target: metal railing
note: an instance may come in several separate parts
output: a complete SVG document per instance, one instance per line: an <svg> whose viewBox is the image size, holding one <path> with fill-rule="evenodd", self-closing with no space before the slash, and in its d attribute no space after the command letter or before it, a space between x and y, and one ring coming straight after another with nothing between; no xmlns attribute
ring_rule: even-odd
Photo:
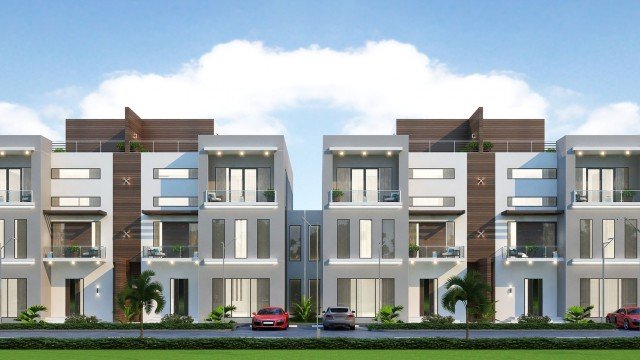
<svg viewBox="0 0 640 360"><path fill-rule="evenodd" d="M512 258L558 258L557 246L526 246L506 246L501 249L503 259Z"/></svg>
<svg viewBox="0 0 640 360"><path fill-rule="evenodd" d="M464 246L420 246L420 249L414 253L410 254L410 258L464 258Z"/></svg>
<svg viewBox="0 0 640 360"><path fill-rule="evenodd" d="M605 203L628 202L640 202L640 190L575 190L573 193L574 202L583 203Z"/></svg>
<svg viewBox="0 0 640 360"><path fill-rule="evenodd" d="M205 196L205 201L209 203L275 203L277 198L276 190L207 190Z"/></svg>
<svg viewBox="0 0 640 360"><path fill-rule="evenodd" d="M52 152L124 152L126 147L124 140L67 140L63 141L56 141L52 142ZM130 152L194 152L198 150L198 140L129 140Z"/></svg>
<svg viewBox="0 0 640 360"><path fill-rule="evenodd" d="M556 143L543 141L517 140L495 140L485 139L484 144L483 151L488 152L556 152ZM423 140L411 139L410 144L412 151L437 152L477 152L479 146L477 140Z"/></svg>
<svg viewBox="0 0 640 360"><path fill-rule="evenodd" d="M10 203L18 203L33 202L33 194L32 190L0 190L0 206Z"/></svg>
<svg viewBox="0 0 640 360"><path fill-rule="evenodd" d="M397 203L401 201L401 194L400 190L343 190L335 189L329 192L330 201L340 203Z"/></svg>
<svg viewBox="0 0 640 360"><path fill-rule="evenodd" d="M170 246L147 246L143 247L142 258L148 259L159 258L167 258L186 259L190 259L197 258L197 252L198 248L197 246L177 245Z"/></svg>
<svg viewBox="0 0 640 360"><path fill-rule="evenodd" d="M70 259L79 258L87 258L104 259L106 255L105 247L101 246L90 246L68 245L62 245L58 246L44 247L44 258L66 258Z"/></svg>

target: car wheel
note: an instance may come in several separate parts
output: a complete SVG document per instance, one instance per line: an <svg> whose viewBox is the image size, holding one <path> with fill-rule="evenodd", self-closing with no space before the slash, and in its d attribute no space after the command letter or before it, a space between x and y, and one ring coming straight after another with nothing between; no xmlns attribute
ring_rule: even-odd
<svg viewBox="0 0 640 360"><path fill-rule="evenodd" d="M251 326L251 330L254 331L258 330L253 326Z"/></svg>
<svg viewBox="0 0 640 360"><path fill-rule="evenodd" d="M355 330L355 324L354 326L350 326L350 330Z"/></svg>
<svg viewBox="0 0 640 360"><path fill-rule="evenodd" d="M629 330L629 323L628 319L625 319L624 322L624 328L625 330Z"/></svg>

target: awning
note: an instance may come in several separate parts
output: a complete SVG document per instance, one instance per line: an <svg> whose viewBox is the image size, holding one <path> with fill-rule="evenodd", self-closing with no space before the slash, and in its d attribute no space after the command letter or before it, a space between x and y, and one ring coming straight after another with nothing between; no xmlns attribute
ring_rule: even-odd
<svg viewBox="0 0 640 360"><path fill-rule="evenodd" d="M153 216L164 216L189 215L198 215L198 210L142 210L142 213L146 215Z"/></svg>
<svg viewBox="0 0 640 360"><path fill-rule="evenodd" d="M501 214L505 216L553 216L563 214L565 210L504 210Z"/></svg>

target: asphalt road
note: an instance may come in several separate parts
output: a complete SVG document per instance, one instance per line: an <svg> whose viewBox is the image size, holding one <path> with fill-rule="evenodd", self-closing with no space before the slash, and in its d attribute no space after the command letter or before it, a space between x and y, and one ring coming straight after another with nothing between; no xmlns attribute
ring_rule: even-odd
<svg viewBox="0 0 640 360"><path fill-rule="evenodd" d="M233 331L191 330L145 330L145 336L155 338L200 338L223 337L298 338L314 338L318 333L322 337L377 338L443 337L456 338L464 338L465 334L464 330L405 330L383 331L369 331L365 328L358 328L354 331L344 330L334 330L326 331L307 326L290 327L287 331L253 331L247 326L243 326ZM640 331L634 330L629 331L621 330L471 330L471 338L510 338L533 337L564 338L595 338L618 337L640 337ZM137 337L140 333L136 330L0 330L0 338L36 337L79 338L106 338Z"/></svg>

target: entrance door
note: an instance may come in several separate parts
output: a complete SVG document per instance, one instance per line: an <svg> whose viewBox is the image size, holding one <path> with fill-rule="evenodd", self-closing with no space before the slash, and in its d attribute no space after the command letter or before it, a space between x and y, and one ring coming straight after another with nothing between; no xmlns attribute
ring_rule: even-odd
<svg viewBox="0 0 640 360"><path fill-rule="evenodd" d="M83 279L65 279L65 316L78 315L83 315Z"/></svg>
<svg viewBox="0 0 640 360"><path fill-rule="evenodd" d="M525 307L526 315L530 315L543 316L543 294L542 279L525 279Z"/></svg>

